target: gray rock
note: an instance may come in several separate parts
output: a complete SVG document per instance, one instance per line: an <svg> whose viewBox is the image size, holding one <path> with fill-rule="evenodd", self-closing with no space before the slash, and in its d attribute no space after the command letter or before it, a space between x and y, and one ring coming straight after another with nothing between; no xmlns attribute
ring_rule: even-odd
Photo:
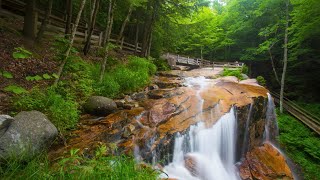
<svg viewBox="0 0 320 180"><path fill-rule="evenodd" d="M138 92L140 93L136 93L132 94L131 98L134 100L139 101L147 98L147 96L145 92Z"/></svg>
<svg viewBox="0 0 320 180"><path fill-rule="evenodd" d="M105 97L99 96L91 96L87 101L84 106L85 111L90 114L94 115L98 115L105 116L114 112L117 108L117 106L115 102L111 99Z"/></svg>
<svg viewBox="0 0 320 180"><path fill-rule="evenodd" d="M7 115L0 115L0 137L3 135L8 128L12 121L14 120L11 116Z"/></svg>
<svg viewBox="0 0 320 180"><path fill-rule="evenodd" d="M12 121L10 125L3 135L0 138L0 158L6 159L12 156L17 157L23 157L27 158L39 153L45 149L49 145L50 145L57 135L58 133L57 128L49 121L45 115L40 112L36 111L30 111L26 112L21 112L16 116L14 117L14 121Z"/></svg>

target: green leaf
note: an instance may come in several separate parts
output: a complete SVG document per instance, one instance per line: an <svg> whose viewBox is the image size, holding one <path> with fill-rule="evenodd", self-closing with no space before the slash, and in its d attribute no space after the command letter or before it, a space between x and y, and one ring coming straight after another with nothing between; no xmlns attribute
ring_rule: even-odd
<svg viewBox="0 0 320 180"><path fill-rule="evenodd" d="M46 73L47 74L43 74L43 78L47 80L52 78L50 75Z"/></svg>
<svg viewBox="0 0 320 180"><path fill-rule="evenodd" d="M33 77L35 78L34 79L37 81L44 79L40 76L38 75L37 75Z"/></svg>
<svg viewBox="0 0 320 180"><path fill-rule="evenodd" d="M13 76L10 72L4 71L3 70L2 76L6 78L11 79L13 78Z"/></svg>
<svg viewBox="0 0 320 180"><path fill-rule="evenodd" d="M31 76L27 76L25 79L28 81L33 81L34 79L35 78Z"/></svg>
<svg viewBox="0 0 320 180"><path fill-rule="evenodd" d="M52 76L53 77L57 79L58 77L59 76L55 73L53 73Z"/></svg>
<svg viewBox="0 0 320 180"><path fill-rule="evenodd" d="M10 85L6 87L5 86L4 91L11 92L16 94L20 94L28 92L27 91L27 90L19 86L14 85Z"/></svg>
<svg viewBox="0 0 320 180"><path fill-rule="evenodd" d="M28 58L32 56L32 53L29 51L21 47L17 47L19 48L15 48L15 52L13 52L13 58L16 59L23 59Z"/></svg>

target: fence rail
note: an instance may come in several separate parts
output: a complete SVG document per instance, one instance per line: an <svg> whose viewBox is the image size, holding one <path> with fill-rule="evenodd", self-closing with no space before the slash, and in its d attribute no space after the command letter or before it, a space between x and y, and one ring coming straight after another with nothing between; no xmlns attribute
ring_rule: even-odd
<svg viewBox="0 0 320 180"><path fill-rule="evenodd" d="M50 17L49 23L45 35L48 36L64 35L65 31L66 20L64 18L64 13L55 10ZM3 9L1 9L3 15L12 16L17 18L22 19L25 11L25 2L18 0L2 0L2 5ZM88 36L88 26L85 21L80 21L76 34L75 39L75 43L78 45L83 45L86 40ZM103 43L104 36L104 31L97 28L93 30L93 34L90 41L92 46L101 47ZM136 52L141 52L141 43L134 44L130 44L129 42L126 42L126 38L122 38L119 43L120 49ZM37 9L37 14L36 18L38 23L38 27L40 27L42 21L45 14L45 11ZM110 41L113 43L117 43L118 35L112 34ZM59 14L59 16L56 15Z"/></svg>
<svg viewBox="0 0 320 180"><path fill-rule="evenodd" d="M189 65L201 67L217 67L236 68L243 68L241 67L245 64L244 63L234 62L217 62L211 61L195 58L184 57L179 55L175 55L173 54L167 53L165 57L168 61L168 62L171 66L175 66L176 64Z"/></svg>
<svg viewBox="0 0 320 180"><path fill-rule="evenodd" d="M285 109L293 116L299 120L315 132L319 135L320 135L320 118L317 116L307 111L295 103L289 100L288 98L284 97L283 104L284 109ZM278 93L272 92L271 93L271 94L274 98L275 103L279 104L280 102L280 96Z"/></svg>

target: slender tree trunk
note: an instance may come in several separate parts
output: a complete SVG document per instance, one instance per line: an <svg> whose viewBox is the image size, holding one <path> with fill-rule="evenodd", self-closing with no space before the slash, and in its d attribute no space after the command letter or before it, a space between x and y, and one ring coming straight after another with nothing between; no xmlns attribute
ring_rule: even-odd
<svg viewBox="0 0 320 180"><path fill-rule="evenodd" d="M93 10L95 12L92 14L91 21L91 25L88 27L90 27L88 36L87 37L87 38L83 51L85 55L87 55L90 49L91 43L91 37L93 33L95 26L97 14L98 11L100 6L100 0L97 0L97 3L95 0L95 6Z"/></svg>
<svg viewBox="0 0 320 180"><path fill-rule="evenodd" d="M24 21L23 33L26 38L30 39L34 39L36 34L36 24L37 26L36 17L36 10L35 8L36 4L36 0L31 0L27 1L25 12Z"/></svg>
<svg viewBox="0 0 320 180"><path fill-rule="evenodd" d="M279 81L278 75L276 71L274 62L271 50L271 48L269 48L268 51L270 58L271 63L274 74L275 77L277 82L280 84L280 79Z"/></svg>
<svg viewBox="0 0 320 180"><path fill-rule="evenodd" d="M280 99L280 113L283 113L283 101L284 95L285 77L287 68L288 58L288 37L289 19L289 0L287 0L286 5L286 25L285 29L284 46L284 56L283 63L284 63L282 75L281 82Z"/></svg>
<svg viewBox="0 0 320 180"><path fill-rule="evenodd" d="M125 20L124 20L122 25L120 31L117 41L117 45L119 45L119 42L120 44L122 37L123 39L123 34L126 26L130 19L130 17L132 13L133 8L132 5L130 5L127 16L126 16Z"/></svg>
<svg viewBox="0 0 320 180"><path fill-rule="evenodd" d="M152 39L152 34L151 32L149 40L148 49L147 56L145 57L149 57L151 53Z"/></svg>
<svg viewBox="0 0 320 180"><path fill-rule="evenodd" d="M79 11L73 28L71 36L71 39L66 52L65 51L64 59L59 68L57 73L58 77L55 81L54 84L54 86L58 86L57 85L60 79L61 75L63 71L63 69L67 61L70 54L71 49L73 45L74 40L77 29L82 13L83 10L86 2L86 0L82 0L81 2Z"/></svg>
<svg viewBox="0 0 320 180"><path fill-rule="evenodd" d="M47 25L49 22L49 21L51 14L53 2L53 0L49 0L48 3L48 5L45 17L42 22L40 29L37 35L36 42L40 42L42 38L44 33L46 30Z"/></svg>
<svg viewBox="0 0 320 180"><path fill-rule="evenodd" d="M95 12L97 0L93 0L92 8L91 11L90 15L89 24L92 24L93 19Z"/></svg>
<svg viewBox="0 0 320 180"><path fill-rule="evenodd" d="M139 23L137 22L136 28L135 43L135 54L139 53L138 52L138 48L139 38Z"/></svg>
<svg viewBox="0 0 320 180"><path fill-rule="evenodd" d="M111 23L112 9L114 8L112 7L113 3L112 0L110 0L109 3L108 10L107 19L107 23L106 28L104 32L103 44L104 48L108 39L108 36Z"/></svg>
<svg viewBox="0 0 320 180"><path fill-rule="evenodd" d="M115 3L115 0L114 1L110 0L109 3L109 7L107 25L105 32L105 43L104 41L105 54L102 62L100 74L99 80L100 84L103 80L103 79L105 72L106 65L109 53L109 49L108 48L112 29L113 23L113 11Z"/></svg>
<svg viewBox="0 0 320 180"><path fill-rule="evenodd" d="M67 0L66 9L66 18L67 16L66 20L65 31L65 35L69 35L71 34L71 30L72 16L72 0Z"/></svg>

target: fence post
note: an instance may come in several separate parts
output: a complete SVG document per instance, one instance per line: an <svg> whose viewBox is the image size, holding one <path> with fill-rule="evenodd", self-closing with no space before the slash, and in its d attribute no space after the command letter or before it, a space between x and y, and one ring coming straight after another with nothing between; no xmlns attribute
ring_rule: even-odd
<svg viewBox="0 0 320 180"><path fill-rule="evenodd" d="M123 47L125 37L123 36L121 40L121 42L120 49L124 48Z"/></svg>
<svg viewBox="0 0 320 180"><path fill-rule="evenodd" d="M103 32L101 31L99 35L99 39L98 46L100 46L101 48L102 44L103 36Z"/></svg>

